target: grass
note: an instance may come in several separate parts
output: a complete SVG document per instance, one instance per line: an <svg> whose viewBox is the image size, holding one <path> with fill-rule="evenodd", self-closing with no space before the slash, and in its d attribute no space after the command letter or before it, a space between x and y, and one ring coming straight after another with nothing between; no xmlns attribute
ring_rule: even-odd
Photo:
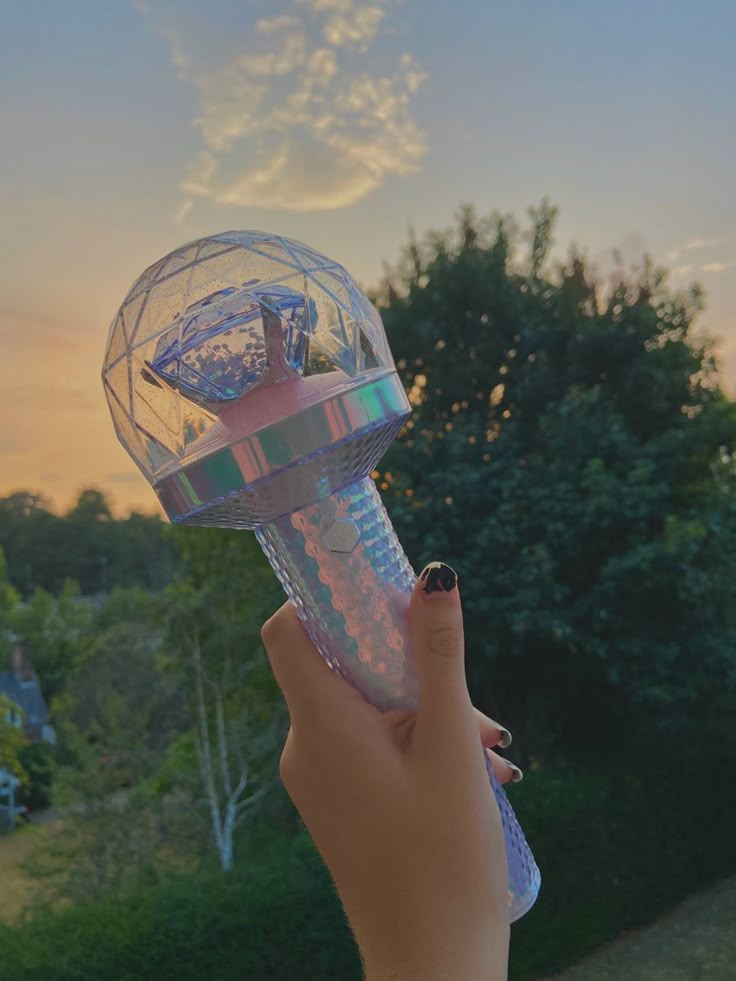
<svg viewBox="0 0 736 981"><path fill-rule="evenodd" d="M34 889L34 881L23 867L25 862L33 858L40 846L40 838L45 832L45 828L24 827L14 832L0 835L0 865L2 886L0 890L0 921L10 923L16 919L30 899Z"/></svg>
<svg viewBox="0 0 736 981"><path fill-rule="evenodd" d="M52 822L36 826L21 824L15 832L0 834L0 923L13 923L19 919L24 909L37 894L42 884L38 876L32 874L30 868L53 840L63 829L63 822Z"/></svg>

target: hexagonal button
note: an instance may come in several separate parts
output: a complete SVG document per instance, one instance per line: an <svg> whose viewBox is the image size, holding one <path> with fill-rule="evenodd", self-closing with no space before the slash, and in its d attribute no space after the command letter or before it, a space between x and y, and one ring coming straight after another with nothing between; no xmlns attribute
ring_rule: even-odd
<svg viewBox="0 0 736 981"><path fill-rule="evenodd" d="M336 519L325 532L323 536L325 544L330 551L341 553L351 553L360 539L360 532L355 522L349 519Z"/></svg>

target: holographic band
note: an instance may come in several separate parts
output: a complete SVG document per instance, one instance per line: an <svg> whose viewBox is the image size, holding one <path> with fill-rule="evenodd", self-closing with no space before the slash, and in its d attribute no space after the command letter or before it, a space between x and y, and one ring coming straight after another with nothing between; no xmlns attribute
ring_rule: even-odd
<svg viewBox="0 0 736 981"><path fill-rule="evenodd" d="M267 427L162 479L153 486L169 518L173 520L208 502L252 485L337 443L349 436L382 422L408 416L410 408L402 383L395 372L386 375L323 401L279 422Z"/></svg>

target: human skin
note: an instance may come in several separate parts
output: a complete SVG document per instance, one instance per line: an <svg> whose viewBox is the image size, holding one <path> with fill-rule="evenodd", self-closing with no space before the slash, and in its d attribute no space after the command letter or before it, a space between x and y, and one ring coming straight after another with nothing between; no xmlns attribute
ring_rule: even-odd
<svg viewBox="0 0 736 981"><path fill-rule="evenodd" d="M329 668L310 641L291 603L285 603L263 627L262 635L272 668L289 708L290 726L280 761L281 779L329 870L359 948L367 981L500 981L507 977L509 929L505 846L500 816L487 776L484 753L489 753L501 782L520 776L490 749L509 742L508 732L473 707L466 684L461 603L455 573L443 563L431 563L420 576L410 599L409 618L419 690L418 711L379 711Z"/></svg>

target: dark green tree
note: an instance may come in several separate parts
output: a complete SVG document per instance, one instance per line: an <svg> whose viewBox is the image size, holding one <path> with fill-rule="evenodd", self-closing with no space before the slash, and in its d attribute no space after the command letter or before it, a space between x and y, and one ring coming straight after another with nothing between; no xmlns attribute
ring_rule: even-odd
<svg viewBox="0 0 736 981"><path fill-rule="evenodd" d="M25 604L18 604L10 617L13 634L26 645L33 665L38 675L44 696L50 700L64 689L67 678L73 673L75 660L88 645L94 614L91 606L80 597L78 584L67 579L58 596L54 597L44 589L37 588Z"/></svg>
<svg viewBox="0 0 736 981"><path fill-rule="evenodd" d="M693 323L703 304L699 288L672 293L665 273L646 262L628 274L619 269L607 287L590 272L579 252L550 272L549 254L555 211L546 203L532 211L526 251L512 219L477 220L470 209L462 210L456 231L411 244L384 284L382 312L394 355L416 411L384 459L378 479L402 540L416 565L441 557L460 572L468 640L468 674L475 703L514 729L516 755L523 761L547 756L564 741L597 750L624 736L683 733L712 693L733 681L736 537L735 485L736 409L718 387L712 344L695 333Z"/></svg>
<svg viewBox="0 0 736 981"><path fill-rule="evenodd" d="M157 775L171 746L190 725L184 690L164 669L161 658L163 633L160 605L157 598L140 589L115 589L100 608L91 612L85 636L70 653L62 692L52 702L58 741L54 758L52 800L70 816L64 835L38 859L38 870L47 884L46 897L89 901L143 882L155 882L174 857L194 849L194 843L184 836L192 829L178 816L175 804L156 792Z"/></svg>
<svg viewBox="0 0 736 981"><path fill-rule="evenodd" d="M158 591L172 580L178 569L178 558L170 528L156 515L130 514L127 518L115 519L104 495L97 489L84 489L73 506L63 516L53 512L47 500L29 492L18 492L0 500L0 547L5 549L10 581L28 599L38 587L54 595L60 592L66 579L77 581L84 596L104 594L116 587L138 585Z"/></svg>
<svg viewBox="0 0 736 981"><path fill-rule="evenodd" d="M13 635L11 622L20 598L8 579L7 568L3 549L0 546L0 670L6 670L9 665L10 654Z"/></svg>

